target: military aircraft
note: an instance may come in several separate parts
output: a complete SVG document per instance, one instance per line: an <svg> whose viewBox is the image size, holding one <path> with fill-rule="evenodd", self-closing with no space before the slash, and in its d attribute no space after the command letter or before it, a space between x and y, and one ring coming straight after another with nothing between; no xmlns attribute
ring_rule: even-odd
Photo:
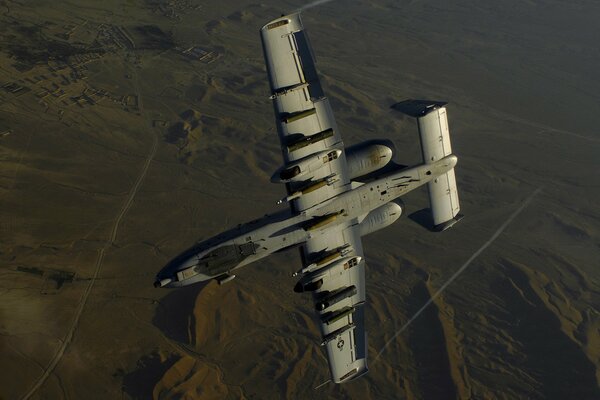
<svg viewBox="0 0 600 400"><path fill-rule="evenodd" d="M335 121L330 104L321 87L307 36L298 13L277 18L260 29L279 138L283 155L283 164L273 175L270 181L285 184L287 195L278 203L289 203L289 208L242 225L196 244L171 261L157 275L155 287L180 287L212 279L222 284L235 278L234 271L276 252L293 247L301 247L302 265L293 276L300 276L294 288L295 292L312 292L321 329L322 345L327 351L332 381L341 384L367 373L367 342L365 326L365 259L361 242L361 237L390 225L400 217L404 207L399 197L423 185L428 185L433 224L437 230L444 230L458 221L459 205L454 170L457 160L451 149L445 103L424 101L408 101L397 104L395 108L417 118L424 163L410 168L393 164L393 145L388 141L369 141L345 148Z"/></svg>

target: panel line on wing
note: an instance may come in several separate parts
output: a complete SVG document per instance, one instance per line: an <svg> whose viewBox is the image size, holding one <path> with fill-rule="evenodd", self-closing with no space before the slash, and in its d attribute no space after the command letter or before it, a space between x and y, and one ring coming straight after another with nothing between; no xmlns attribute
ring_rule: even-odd
<svg viewBox="0 0 600 400"><path fill-rule="evenodd" d="M287 35L291 50L292 55L294 59L295 66L299 77L300 83L306 83L306 81L302 67L301 61L300 57L298 53L298 49L293 33L291 33Z"/></svg>

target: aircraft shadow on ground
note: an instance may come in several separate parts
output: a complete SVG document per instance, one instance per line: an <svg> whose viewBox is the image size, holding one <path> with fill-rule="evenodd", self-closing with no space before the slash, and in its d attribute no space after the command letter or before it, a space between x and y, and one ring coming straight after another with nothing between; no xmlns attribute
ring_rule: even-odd
<svg viewBox="0 0 600 400"><path fill-rule="evenodd" d="M415 222L419 225L430 231L434 231L434 226L433 221L431 215L431 211L428 207L423 209L419 210L408 215L408 218Z"/></svg>

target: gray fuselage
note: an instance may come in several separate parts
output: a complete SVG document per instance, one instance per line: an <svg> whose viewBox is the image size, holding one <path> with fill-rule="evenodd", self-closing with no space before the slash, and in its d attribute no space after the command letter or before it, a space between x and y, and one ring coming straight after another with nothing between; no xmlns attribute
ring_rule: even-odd
<svg viewBox="0 0 600 400"><path fill-rule="evenodd" d="M265 216L257 220L244 224L204 241L199 242L168 263L156 276L155 287L179 287L215 278L227 278L236 269L261 259L271 254L303 243L312 235L322 234L334 225L359 218L389 202L429 182L450 170L456 165L457 159L453 154L433 163L403 169L359 186L350 184L350 189L305 211L295 214L288 210Z"/></svg>

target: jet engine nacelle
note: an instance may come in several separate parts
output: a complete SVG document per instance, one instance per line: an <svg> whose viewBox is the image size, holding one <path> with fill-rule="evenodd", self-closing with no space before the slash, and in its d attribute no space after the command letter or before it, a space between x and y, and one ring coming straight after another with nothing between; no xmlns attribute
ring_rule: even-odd
<svg viewBox="0 0 600 400"><path fill-rule="evenodd" d="M394 152L394 146L392 142L388 140L369 140L346 148L346 160L348 168L348 172L351 180L367 175L384 167L392 160Z"/></svg>
<svg viewBox="0 0 600 400"><path fill-rule="evenodd" d="M396 221L401 215L405 204L396 199L397 202L390 202L370 212L359 225L359 230L361 237L377 231L390 225Z"/></svg>

